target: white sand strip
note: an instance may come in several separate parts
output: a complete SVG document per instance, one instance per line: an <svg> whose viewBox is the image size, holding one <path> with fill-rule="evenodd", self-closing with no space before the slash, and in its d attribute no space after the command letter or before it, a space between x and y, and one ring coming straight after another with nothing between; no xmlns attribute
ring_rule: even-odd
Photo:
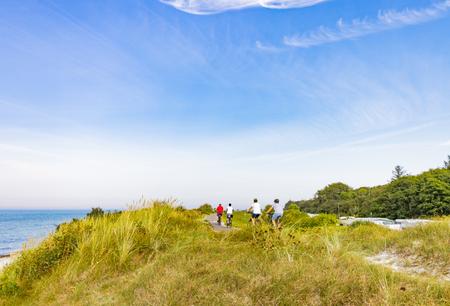
<svg viewBox="0 0 450 306"><path fill-rule="evenodd" d="M10 257L2 257L4 258L0 258L0 271L5 267L12 262L12 258Z"/></svg>
<svg viewBox="0 0 450 306"><path fill-rule="evenodd" d="M397 272L401 272L411 274L419 275L423 274L432 276L445 281L450 281L450 270L447 265L447 272L443 263L442 266L443 267L426 265L420 260L420 257L411 255L409 256L401 255L391 252L384 251L374 256L366 257L366 258L370 263L382 265L391 269Z"/></svg>

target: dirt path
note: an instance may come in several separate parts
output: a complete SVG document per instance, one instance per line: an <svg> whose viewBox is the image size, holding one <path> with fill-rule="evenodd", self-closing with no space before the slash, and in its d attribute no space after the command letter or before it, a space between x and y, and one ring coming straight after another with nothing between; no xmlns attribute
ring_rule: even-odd
<svg viewBox="0 0 450 306"><path fill-rule="evenodd" d="M222 223L220 226L217 222L217 215L213 214L212 214L205 217L205 220L209 222L213 229L214 230L218 232L229 231L233 229L231 228L226 227L223 222L225 222L226 216L225 219L222 215Z"/></svg>

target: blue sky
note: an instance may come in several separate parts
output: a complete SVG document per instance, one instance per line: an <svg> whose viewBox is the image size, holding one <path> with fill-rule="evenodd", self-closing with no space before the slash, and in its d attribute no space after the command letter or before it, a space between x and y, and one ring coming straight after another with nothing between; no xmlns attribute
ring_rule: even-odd
<svg viewBox="0 0 450 306"><path fill-rule="evenodd" d="M395 1L299 0L257 1L253 0L48 1L3 1L0 5L0 178L0 207L121 207L139 198L176 198L189 207L205 202L232 202L242 208L256 196L269 203L276 196L283 200L309 198L318 189L333 181L344 181L354 187L386 183L395 164L401 164L412 174L440 165L450 149L450 0L409 0Z"/></svg>

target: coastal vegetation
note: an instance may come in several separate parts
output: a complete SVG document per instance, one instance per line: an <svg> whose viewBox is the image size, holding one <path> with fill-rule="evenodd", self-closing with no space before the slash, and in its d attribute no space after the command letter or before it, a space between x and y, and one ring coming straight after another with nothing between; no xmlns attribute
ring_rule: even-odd
<svg viewBox="0 0 450 306"><path fill-rule="evenodd" d="M443 278L450 267L450 218L442 218L437 222L398 232L369 224L361 224L350 227L341 227L336 224L336 216L324 214L311 218L293 205L285 212L282 230L274 230L264 214L261 222L254 227L248 222L250 215L246 212L237 212L233 223L238 229L220 233L213 231L199 210L188 210L168 202L143 202L140 206L121 212L98 214L62 225L36 248L24 251L16 261L0 273L0 305L98 305L102 304L115 305L180 305L290 305L300 303L310 305L381 305L386 304L409 305L447 305L450 301L450 283ZM435 273L415 275L395 272L382 266L371 264L365 257L387 251L403 256L414 255L424 265L433 265Z"/></svg>
<svg viewBox="0 0 450 306"><path fill-rule="evenodd" d="M450 169L446 160L444 168L430 170L418 175L407 175L400 165L395 168L392 181L385 185L373 187L362 187L355 189L341 182L330 184L316 193L313 199L300 201L290 201L287 206L296 205L304 212L313 213L327 213L336 214L340 216L347 215L362 217L376 216L394 219L411 218L417 218L427 216L444 216L450 214Z"/></svg>

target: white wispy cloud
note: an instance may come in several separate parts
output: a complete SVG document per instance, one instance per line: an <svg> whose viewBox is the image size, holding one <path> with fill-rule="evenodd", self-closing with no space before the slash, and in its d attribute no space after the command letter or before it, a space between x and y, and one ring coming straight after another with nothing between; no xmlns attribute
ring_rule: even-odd
<svg viewBox="0 0 450 306"><path fill-rule="evenodd" d="M304 48L356 38L371 34L411 25L422 23L444 17L450 9L450 0L446 0L431 5L425 8L419 9L406 9L398 11L394 10L380 11L376 19L370 20L366 18L362 19L353 19L350 23L346 23L343 19L339 19L335 28L331 28L322 26L315 30L299 35L288 36L284 37L284 43L289 46Z"/></svg>
<svg viewBox="0 0 450 306"><path fill-rule="evenodd" d="M265 52L269 52L273 53L275 52L279 52L283 50L282 48L276 47L272 45L265 44L259 41L256 41L255 44L256 48L260 50Z"/></svg>
<svg viewBox="0 0 450 306"><path fill-rule="evenodd" d="M273 9L282 9L299 8L311 6L330 0L159 0L163 3L172 6L177 9L187 13L201 15L215 14L231 10L235 10L258 7L261 7Z"/></svg>

